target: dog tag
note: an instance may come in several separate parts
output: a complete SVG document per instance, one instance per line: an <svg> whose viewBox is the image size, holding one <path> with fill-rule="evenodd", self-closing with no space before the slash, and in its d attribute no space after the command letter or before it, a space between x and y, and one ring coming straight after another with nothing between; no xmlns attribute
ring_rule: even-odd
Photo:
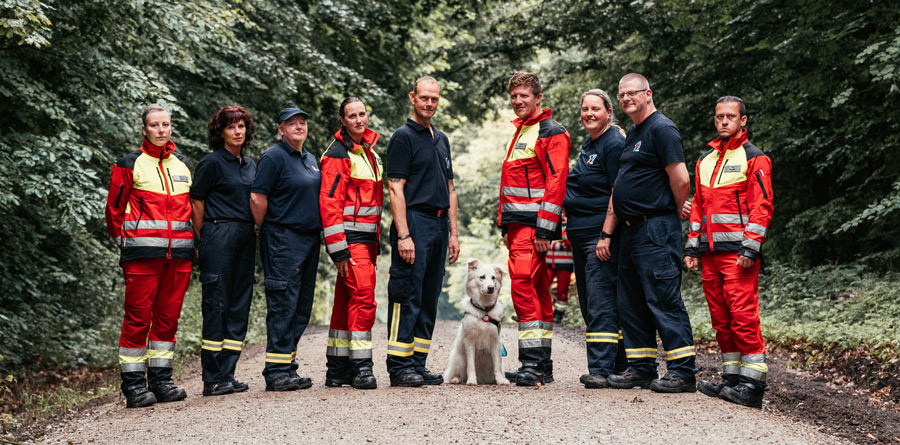
<svg viewBox="0 0 900 445"><path fill-rule="evenodd" d="M490 322L490 317L488 315L484 315L482 318L483 321L487 323L488 322Z"/></svg>
<svg viewBox="0 0 900 445"><path fill-rule="evenodd" d="M507 356L507 351L505 347L501 343L502 352L502 356L505 357Z"/></svg>

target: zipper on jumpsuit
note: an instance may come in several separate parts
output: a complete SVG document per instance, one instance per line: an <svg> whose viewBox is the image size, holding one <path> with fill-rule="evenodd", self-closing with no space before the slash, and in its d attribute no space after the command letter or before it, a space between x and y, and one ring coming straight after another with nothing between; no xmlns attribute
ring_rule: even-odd
<svg viewBox="0 0 900 445"><path fill-rule="evenodd" d="M172 245L172 222L169 213L171 205L171 191L167 182L163 181L165 191L167 196L166 203L165 215L167 223L167 234L168 240L167 255L167 259L172 259L171 247ZM162 176L165 176L166 172L163 166L163 160L160 156L158 165L159 167L159 172L162 172Z"/></svg>

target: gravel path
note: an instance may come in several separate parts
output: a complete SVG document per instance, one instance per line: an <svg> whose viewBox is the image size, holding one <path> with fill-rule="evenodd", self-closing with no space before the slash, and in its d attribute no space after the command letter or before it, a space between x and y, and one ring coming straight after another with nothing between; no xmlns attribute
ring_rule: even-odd
<svg viewBox="0 0 900 445"><path fill-rule="evenodd" d="M449 385L417 388L391 388L384 365L386 326L375 326L375 371L380 387L373 391L324 387L326 327L310 328L299 344L300 374L313 377L313 388L289 393L265 393L262 375L264 348L257 346L248 349L238 366L237 378L250 384L249 392L219 397L201 397L202 381L196 372L178 382L189 392L187 401L158 405L145 409L124 409L124 399L80 412L38 439L38 443L56 444L119 443L466 443L673 443L683 444L768 443L840 443L835 437L822 434L810 426L772 413L735 406L697 393L675 395L659 394L646 390L586 390L577 380L586 368L582 331L557 327L554 340L555 382L539 388ZM433 371L443 372L458 322L438 322L428 365ZM505 369L516 369L515 326L505 325L501 336L510 353Z"/></svg>

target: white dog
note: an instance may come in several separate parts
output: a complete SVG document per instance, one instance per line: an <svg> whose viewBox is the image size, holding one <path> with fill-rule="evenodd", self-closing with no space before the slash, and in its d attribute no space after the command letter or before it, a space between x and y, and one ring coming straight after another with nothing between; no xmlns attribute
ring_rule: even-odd
<svg viewBox="0 0 900 445"><path fill-rule="evenodd" d="M461 322L451 353L448 367L444 374L453 384L464 382L468 385L489 384L509 385L510 383L505 376L502 363L502 347L499 336L500 322L503 312L503 305L498 301L504 273L501 265L493 264L482 264L478 259L467 259L468 269L466 284L466 296L461 303L465 313Z"/></svg>

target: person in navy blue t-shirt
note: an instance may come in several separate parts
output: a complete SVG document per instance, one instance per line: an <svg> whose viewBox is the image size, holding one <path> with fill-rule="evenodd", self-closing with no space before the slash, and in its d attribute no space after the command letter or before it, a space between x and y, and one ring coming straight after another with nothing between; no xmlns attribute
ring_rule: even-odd
<svg viewBox="0 0 900 445"><path fill-rule="evenodd" d="M234 379L236 364L240 356L247 328L254 279L256 239L250 205L250 189L255 179L257 165L243 152L252 139L255 129L251 115L241 106L227 106L217 111L208 124L208 143L213 152L201 160L194 173L194 182L189 195L193 207L192 220L194 229L200 241L198 248L203 305L201 364L204 384L203 396L211 396L246 391L249 385Z"/></svg>
<svg viewBox="0 0 900 445"><path fill-rule="evenodd" d="M267 305L267 344L264 374L267 391L289 391L311 387L311 378L297 376L296 348L310 318L315 289L321 239L321 224L319 208L319 195L321 176L315 157L303 148L308 132L308 114L294 106L281 111L278 118L278 130L282 140L260 156L256 177L251 190L251 208L260 238L260 256L265 274L264 282Z"/></svg>
<svg viewBox="0 0 900 445"><path fill-rule="evenodd" d="M604 228L607 217L607 212L625 141L624 132L615 123L611 99L604 90L592 89L583 94L581 100L581 122L590 135L582 145L581 152L567 178L564 205L567 217L567 236L572 245L574 266L579 303L586 327L585 333L588 368L588 374L582 375L581 382L587 388L608 388L607 376L624 370L625 359L624 348L620 339L617 309L617 271L620 233L614 224Z"/></svg>
<svg viewBox="0 0 900 445"><path fill-rule="evenodd" d="M426 385L439 385L444 382L442 375L428 370L425 365L431 342L448 253L450 265L457 260L459 253L457 225L457 199L453 184L453 174L448 137L432 125L430 121L437 109L441 90L436 80L426 76L417 80L409 97L413 107L413 116L392 135L386 154L385 173L389 180L390 202L393 220L390 233L392 252L388 292L389 308L388 315L389 323L387 361L391 386L412 387Z"/></svg>
<svg viewBox="0 0 900 445"><path fill-rule="evenodd" d="M629 367L624 373L609 376L607 380L612 387L625 389L637 386L659 392L696 392L694 343L690 321L681 296L681 225L678 214L690 192L689 178L684 161L681 135L674 123L659 112L653 102L653 93L646 78L633 72L620 79L618 99L621 107L634 122L626 138L610 206L617 221L623 221L618 272L618 310ZM661 378L657 378L657 330L662 341L667 362L667 373Z"/></svg>

